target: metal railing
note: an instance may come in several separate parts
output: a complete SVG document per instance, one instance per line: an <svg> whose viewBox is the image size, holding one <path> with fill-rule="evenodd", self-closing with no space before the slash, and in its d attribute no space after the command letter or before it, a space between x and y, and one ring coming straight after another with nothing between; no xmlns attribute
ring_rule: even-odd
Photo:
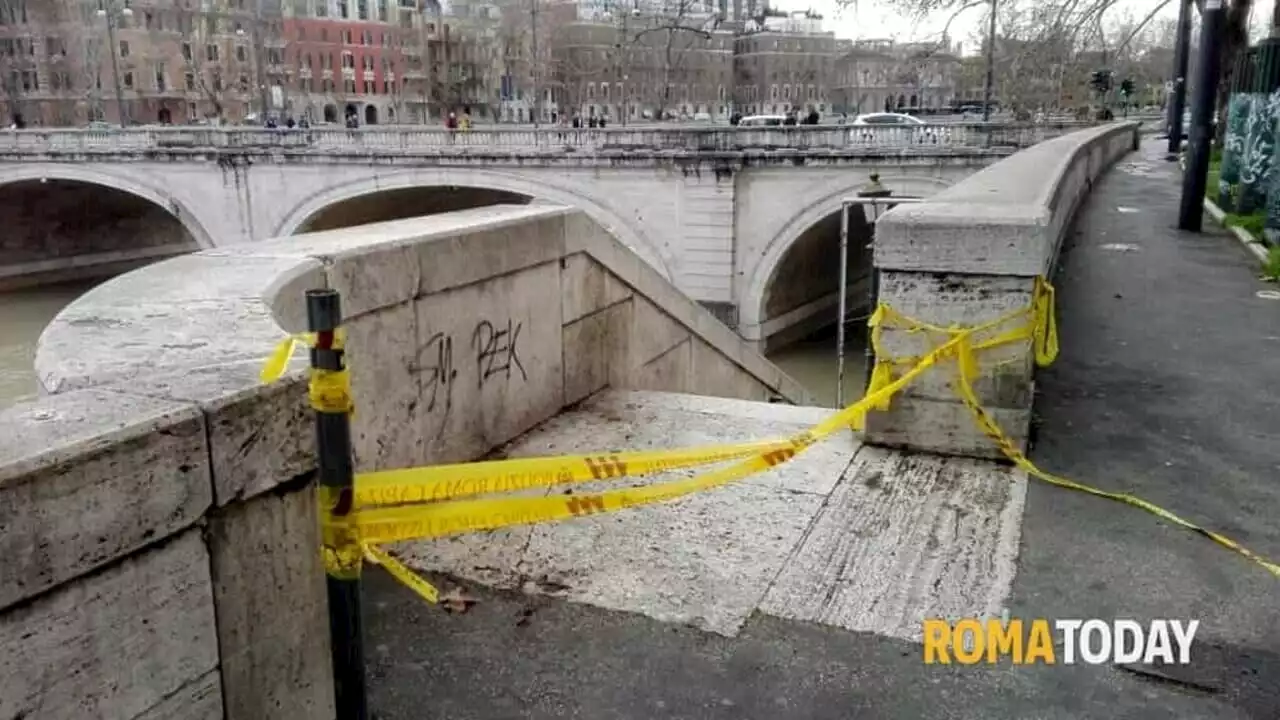
<svg viewBox="0 0 1280 720"><path fill-rule="evenodd" d="M498 152L562 153L568 150L603 152L614 150L733 152L757 150L841 150L912 149L923 152L953 148L1025 147L1091 125L1084 122L1058 123L959 123L909 126L804 126L759 128L685 127L581 129L482 128L464 131L422 126L392 126L351 129L342 128L168 127L116 129L25 129L0 132L0 153L13 155L94 152L98 153L179 150L307 151L320 153L463 154Z"/></svg>

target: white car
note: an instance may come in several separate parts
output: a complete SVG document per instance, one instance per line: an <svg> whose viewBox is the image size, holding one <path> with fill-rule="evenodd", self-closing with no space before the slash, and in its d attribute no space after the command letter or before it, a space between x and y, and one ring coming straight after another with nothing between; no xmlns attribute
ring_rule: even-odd
<svg viewBox="0 0 1280 720"><path fill-rule="evenodd" d="M945 140L949 135L947 128L928 124L916 117L900 113L885 112L859 115L851 123L854 127L850 132L850 139L870 142L879 138L890 141L908 140L924 143L937 143ZM897 132L878 132L871 128L884 127L902 128Z"/></svg>

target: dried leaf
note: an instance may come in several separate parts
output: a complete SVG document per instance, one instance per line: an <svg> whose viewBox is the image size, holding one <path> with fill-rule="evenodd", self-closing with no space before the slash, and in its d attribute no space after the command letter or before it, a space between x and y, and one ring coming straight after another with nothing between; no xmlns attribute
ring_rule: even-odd
<svg viewBox="0 0 1280 720"><path fill-rule="evenodd" d="M478 599L468 594L460 587L455 587L439 595L439 605L447 612L454 614L461 614L466 612L472 606L478 602Z"/></svg>

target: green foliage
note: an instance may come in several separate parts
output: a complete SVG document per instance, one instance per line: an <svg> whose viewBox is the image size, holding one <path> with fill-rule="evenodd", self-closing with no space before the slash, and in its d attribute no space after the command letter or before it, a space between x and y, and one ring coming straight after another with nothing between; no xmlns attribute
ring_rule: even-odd
<svg viewBox="0 0 1280 720"><path fill-rule="evenodd" d="M1263 265L1262 278L1270 282L1275 282L1280 281L1280 246L1273 246L1269 248L1267 257Z"/></svg>
<svg viewBox="0 0 1280 720"><path fill-rule="evenodd" d="M1262 239L1266 216L1264 211L1258 211L1247 215L1231 214L1227 214L1224 219L1224 224L1228 227L1238 227L1248 232L1257 239Z"/></svg>

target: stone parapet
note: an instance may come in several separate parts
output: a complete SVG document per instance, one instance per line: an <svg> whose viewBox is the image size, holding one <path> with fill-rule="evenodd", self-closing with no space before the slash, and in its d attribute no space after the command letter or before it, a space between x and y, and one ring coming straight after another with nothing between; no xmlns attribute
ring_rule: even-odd
<svg viewBox="0 0 1280 720"><path fill-rule="evenodd" d="M313 432L301 353L282 380L266 386L257 379L262 362L285 333L304 330L303 292L325 286L342 292L354 397L353 438L357 469L371 470L475 459L605 388L691 391L731 398L809 400L802 388L579 211L555 205L499 206L294 237L182 256L112 279L61 312L41 338L36 365L47 396L0 411L0 546L5 558L0 586L0 716L321 720L333 717L326 603L313 492Z"/></svg>
<svg viewBox="0 0 1280 720"><path fill-rule="evenodd" d="M1021 151L977 173L921 203L899 205L877 222L874 253L879 300L918 320L940 326L974 326L1030 304L1036 276L1050 277L1063 239L1080 204L1097 177L1137 144L1139 123L1121 122L1068 134ZM955 393L953 362L931 370L896 399L889 410L868 415L867 439L878 444L949 454L999 458L1000 452L980 431ZM1025 449L1034 393L1034 365L1030 340L983 352L975 392L1014 442ZM911 356L926 350L924 334L886 328L882 338L888 356Z"/></svg>

